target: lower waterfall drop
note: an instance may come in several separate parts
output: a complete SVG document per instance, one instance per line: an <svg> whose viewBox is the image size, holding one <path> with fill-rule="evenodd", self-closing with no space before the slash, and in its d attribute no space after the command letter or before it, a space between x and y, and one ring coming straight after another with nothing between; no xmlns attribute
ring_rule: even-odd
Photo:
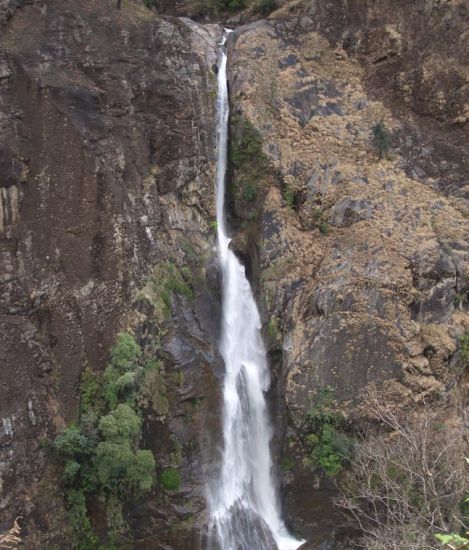
<svg viewBox="0 0 469 550"><path fill-rule="evenodd" d="M226 368L223 390L223 434L224 444L220 474L209 491L210 518L208 548L224 550L294 550L303 544L288 533L281 516L272 473L272 463L269 445L272 433L264 394L270 386L270 374L260 330L261 324L260 316L243 266L229 247L230 239L227 234L225 211L225 184L227 164L229 105L227 82L227 55L225 46L226 32L221 44L218 71L217 167L216 192L218 251L223 278L222 330L220 349Z"/></svg>

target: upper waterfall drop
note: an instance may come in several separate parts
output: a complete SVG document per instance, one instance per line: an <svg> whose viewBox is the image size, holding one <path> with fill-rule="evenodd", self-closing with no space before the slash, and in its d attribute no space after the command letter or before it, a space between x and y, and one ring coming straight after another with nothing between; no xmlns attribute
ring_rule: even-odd
<svg viewBox="0 0 469 550"><path fill-rule="evenodd" d="M261 335L261 320L244 267L230 249L225 214L225 185L228 151L229 106L227 80L227 56L225 44L228 31L226 31L220 47L220 57L218 69L216 202L218 250L223 279L222 325L220 349L226 368L223 390L223 436L224 444L220 476L209 492L210 515L210 535L209 548L213 542L221 550L296 550L304 541L295 540L288 532L281 517L277 496L272 475L272 463L269 445L272 434L264 394L270 386L270 374L267 363L265 350Z"/></svg>

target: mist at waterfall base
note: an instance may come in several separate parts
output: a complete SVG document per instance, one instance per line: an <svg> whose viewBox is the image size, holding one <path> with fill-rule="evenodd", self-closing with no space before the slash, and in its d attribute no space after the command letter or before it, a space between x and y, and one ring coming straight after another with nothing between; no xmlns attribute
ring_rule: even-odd
<svg viewBox="0 0 469 550"><path fill-rule="evenodd" d="M208 549L237 550L293 550L303 544L288 533L281 517L272 474L272 466L269 444L271 437L271 431L264 393L269 389L270 375L261 334L261 320L244 267L230 249L225 216L225 184L227 164L229 109L227 82L227 58L225 46L226 34L221 44L218 71L218 95L216 201L217 215L218 249L223 281L222 331L220 350L226 369L223 390L223 450L220 474L209 489L210 520L208 542Z"/></svg>

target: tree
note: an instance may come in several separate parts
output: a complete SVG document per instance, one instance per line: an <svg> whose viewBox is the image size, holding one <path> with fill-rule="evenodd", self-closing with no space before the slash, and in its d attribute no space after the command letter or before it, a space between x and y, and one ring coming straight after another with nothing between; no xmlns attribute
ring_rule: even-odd
<svg viewBox="0 0 469 550"><path fill-rule="evenodd" d="M391 134L382 120L372 127L372 142L374 146L379 152L379 159L381 160L383 157L389 150L391 146L392 138Z"/></svg>
<svg viewBox="0 0 469 550"><path fill-rule="evenodd" d="M439 548L435 534L449 534L467 528L467 519L461 506L468 492L467 477L465 470L463 428L458 426L451 427L442 425L436 414L427 407L410 418L404 418L377 400L371 403L385 432L368 431L356 445L350 469L346 474L338 504L349 512L355 520L363 533L361 544L368 550L415 550Z"/></svg>
<svg viewBox="0 0 469 550"><path fill-rule="evenodd" d="M105 440L118 443L127 442L129 446L134 445L141 432L141 421L139 417L128 404L120 404L109 414L102 417L99 423L99 428Z"/></svg>

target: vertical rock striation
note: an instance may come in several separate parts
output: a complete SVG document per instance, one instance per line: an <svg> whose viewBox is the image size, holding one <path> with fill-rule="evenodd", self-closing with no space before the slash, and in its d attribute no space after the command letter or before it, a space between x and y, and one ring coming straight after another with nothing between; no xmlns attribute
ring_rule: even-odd
<svg viewBox="0 0 469 550"><path fill-rule="evenodd" d="M215 114L217 26L201 27L189 21L160 17L139 2L125 2L120 12L111 1L74 2L69 0L27 4L15 10L6 4L0 41L0 185L1 323L2 375L0 390L0 506L3 528L20 515L27 548L43 548L49 544L62 544L65 530L57 475L41 443L76 419L82 369L103 370L118 330L133 330L143 348L153 350L164 367L168 404L151 408L145 414L145 447L153 450L160 468L176 462L182 478L181 490L162 505L162 488L128 513L139 548L154 548L158 540L177 541L174 547L188 548L195 516L204 508L204 480L201 453L208 450L206 441L200 450L207 418L205 410L216 411L216 405L207 401L216 397L218 283L216 269L212 260L214 207ZM164 289L158 284L165 269L184 270L192 291L189 298L170 292L170 315L158 311Z"/></svg>

